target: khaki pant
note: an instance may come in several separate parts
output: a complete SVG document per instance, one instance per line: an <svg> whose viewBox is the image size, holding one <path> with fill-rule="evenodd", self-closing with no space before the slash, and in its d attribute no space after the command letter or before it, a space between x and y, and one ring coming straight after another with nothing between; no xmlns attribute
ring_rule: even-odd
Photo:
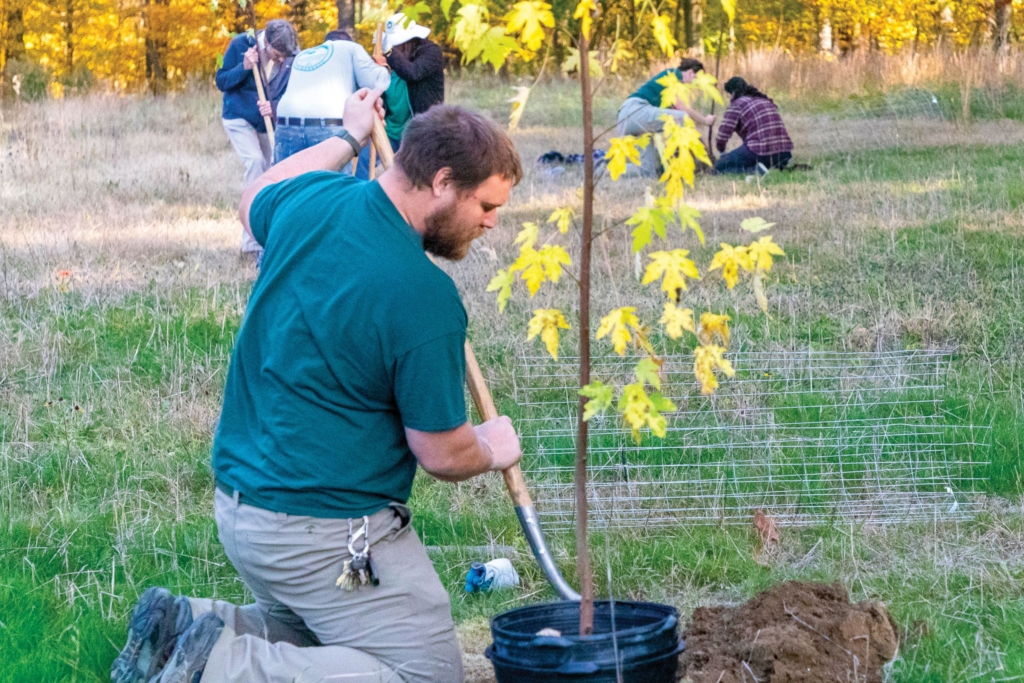
<svg viewBox="0 0 1024 683"><path fill-rule="evenodd" d="M256 129L244 119L222 119L222 123L229 140L244 166L243 188L247 187L257 180L271 165L273 151L270 146L268 135L264 133L257 133ZM262 250L259 245L243 228L242 233L242 252L257 252Z"/></svg>
<svg viewBox="0 0 1024 683"><path fill-rule="evenodd" d="M405 514L390 508L370 516L371 551L381 584L348 592L334 586L348 553L349 521L344 519L326 519L277 513L246 505L217 490L215 496L215 516L226 554L255 598L255 604L239 607L222 601L192 600L194 616L212 610L225 621L225 627L210 656L200 683L316 683L322 681L416 683L462 683L463 671L448 596ZM353 520L353 529L358 529L363 519Z"/></svg>
<svg viewBox="0 0 1024 683"><path fill-rule="evenodd" d="M637 136L646 133L661 133L664 127L661 117L667 115L674 116L680 125L686 118L686 114L680 110L659 108L652 105L643 99L630 97L621 105L617 118L617 131L620 136L630 135ZM641 153L641 172L646 177L657 176L660 163L659 153L653 140Z"/></svg>

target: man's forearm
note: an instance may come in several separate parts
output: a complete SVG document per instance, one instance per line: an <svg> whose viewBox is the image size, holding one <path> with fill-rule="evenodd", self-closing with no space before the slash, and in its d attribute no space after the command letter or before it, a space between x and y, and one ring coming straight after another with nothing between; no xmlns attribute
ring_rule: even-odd
<svg viewBox="0 0 1024 683"><path fill-rule="evenodd" d="M249 222L249 213L252 203L259 191L268 186L312 171L338 171L355 156L353 147L346 141L340 138L333 137L297 153L270 168L251 185L243 191L239 211L239 215L245 230L251 234Z"/></svg>
<svg viewBox="0 0 1024 683"><path fill-rule="evenodd" d="M457 428L446 432L423 432L406 428L406 434L410 447L423 469L436 478L446 481L456 482L468 479L490 470L495 465L491 450L483 436L468 422Z"/></svg>

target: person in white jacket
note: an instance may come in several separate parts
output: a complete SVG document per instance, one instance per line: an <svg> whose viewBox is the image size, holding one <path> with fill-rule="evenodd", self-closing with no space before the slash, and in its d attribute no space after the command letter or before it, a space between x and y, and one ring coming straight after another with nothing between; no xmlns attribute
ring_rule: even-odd
<svg viewBox="0 0 1024 683"><path fill-rule="evenodd" d="M390 82L390 73L388 69L375 63L363 46L349 40L333 40L330 33L327 41L313 48L302 51L294 59L287 88L278 105L275 137L274 163L336 135L343 126L345 102L347 98L360 88L385 90Z"/></svg>

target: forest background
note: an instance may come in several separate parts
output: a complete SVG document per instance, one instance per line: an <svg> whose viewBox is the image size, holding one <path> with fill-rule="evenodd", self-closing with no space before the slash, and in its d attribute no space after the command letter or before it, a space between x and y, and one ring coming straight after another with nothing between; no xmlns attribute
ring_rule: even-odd
<svg viewBox="0 0 1024 683"><path fill-rule="evenodd" d="M910 52L990 47L1000 52L1024 37L1023 0L745 0L737 4L735 22L726 21L721 3L704 0L600 0L592 44L612 45L618 37L632 42L631 68L642 69L663 56L647 23L637 17L650 10L671 22L666 27L679 48L698 55L722 51L734 53L768 49L832 60L853 54ZM120 92L148 90L158 93L185 86L191 80L211 78L231 37L250 28L250 12L234 0L0 0L0 97L34 99L80 93L96 88ZM288 18L297 27L303 48L318 44L326 33L335 27L348 28L367 45L384 7L362 0L259 0L254 6L258 25L275 18ZM450 30L454 16L445 0L427 0L417 3L419 21L433 27L433 37L443 45L454 69L462 57ZM571 53L575 2L554 0L552 11L563 31L553 31L544 49L560 64ZM503 73L537 73L545 61L528 52L514 56L503 68ZM511 8L514 0L489 0L485 5L492 16L500 16Z"/></svg>

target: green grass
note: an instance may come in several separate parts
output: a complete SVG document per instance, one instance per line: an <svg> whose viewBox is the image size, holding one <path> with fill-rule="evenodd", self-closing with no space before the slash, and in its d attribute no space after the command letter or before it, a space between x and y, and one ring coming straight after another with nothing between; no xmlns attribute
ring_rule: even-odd
<svg viewBox="0 0 1024 683"><path fill-rule="evenodd" d="M120 107L110 123L105 103L69 103L64 124L78 131L68 154L78 163L78 181L41 178L32 159L66 152L60 139L33 127L49 110L27 109L10 118L31 152L12 143L0 185L14 208L0 219L0 627L0 681L103 681L124 638L126 613L145 587L162 584L182 593L244 601L246 591L223 554L213 521L209 451L230 351L243 311L253 271L234 256L232 202L238 187L222 186L238 169L217 125L214 98L196 95L175 101ZM895 349L950 348L953 362L941 406L953 420L991 427L986 440L970 454L991 500L978 520L868 529L837 520L811 529L784 530L780 554L765 565L755 561L752 528L684 527L648 535L594 533L593 550L599 594L607 594L609 566L614 595L672 602L685 613L698 604L741 600L776 582L792 578L844 582L856 599L877 598L889 604L904 637L892 680L901 682L1003 680L1024 676L1024 518L1020 515L1022 419L1022 216L1024 151L994 139L988 145L806 151L812 172L769 175L761 184L702 177L693 196L703 211L708 247L672 237L705 267L717 242L738 240L737 219L758 214L779 224L772 232L787 252L770 281L771 320L760 315L742 286L729 293L711 277L688 292L697 304L734 315L735 348ZM415 524L451 594L456 621L468 627L507 608L554 597L532 562L498 477L451 486L419 477L412 498ZM516 419L526 414L512 396L515 359L540 348L525 343L525 315L539 305L569 305L570 291L514 298L504 319L481 290L498 265L478 251L450 270L463 291L471 318L471 335L501 410ZM577 116L570 91L547 88L534 95L517 142L526 157L551 149L578 151ZM574 192L573 175L550 182L530 168L499 229L485 241L507 263L516 220L542 219ZM476 555L465 546L510 545L525 585L517 592L464 595L462 577ZM621 286L647 316L659 307L659 293L632 287L632 259L618 235L608 241L610 278L600 255L595 307L607 309ZM602 185L598 215L619 218L643 197L639 184ZM507 95L498 87L472 94L459 83L455 90L502 116ZM550 537L559 566L575 582L571 534ZM795 399L779 403L780 416L803 420L826 416ZM125 157L155 159L153 168L107 167ZM613 118L616 100L610 93L598 105L598 122ZM60 290L53 273L67 267L76 273L69 291ZM161 153L129 155L117 145L156 145ZM190 143L176 147L182 125L190 131Z"/></svg>

